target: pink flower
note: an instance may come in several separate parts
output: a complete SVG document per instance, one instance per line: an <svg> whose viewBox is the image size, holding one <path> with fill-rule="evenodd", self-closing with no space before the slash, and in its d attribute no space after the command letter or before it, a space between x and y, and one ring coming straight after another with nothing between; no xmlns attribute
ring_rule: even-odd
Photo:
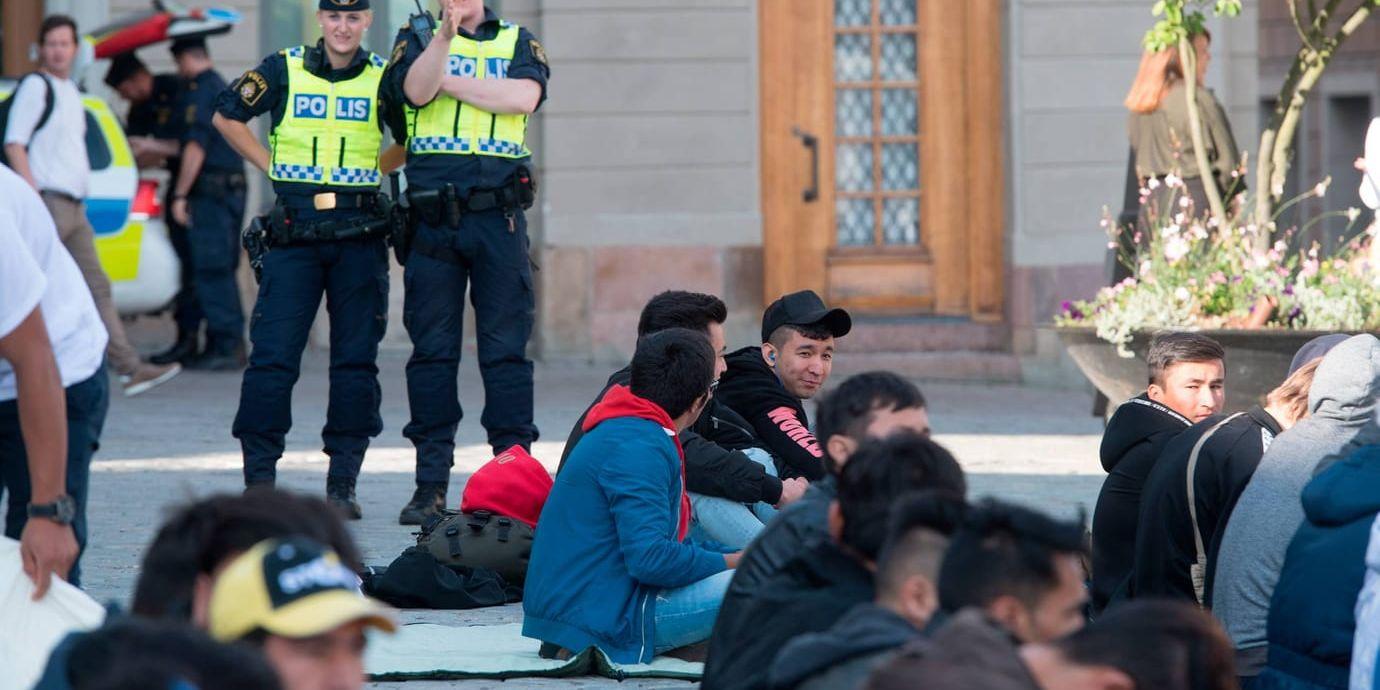
<svg viewBox="0 0 1380 690"><path fill-rule="evenodd" d="M1215 271L1209 278L1209 282L1213 284L1224 284L1227 282L1227 278L1222 271Z"/></svg>
<svg viewBox="0 0 1380 690"><path fill-rule="evenodd" d="M1182 302L1187 301L1191 298L1191 294L1186 287L1178 287L1175 292L1174 295L1177 300Z"/></svg>
<svg viewBox="0 0 1380 690"><path fill-rule="evenodd" d="M1304 261L1299 275L1304 278L1310 278L1317 275L1319 271L1319 263L1315 258L1311 258Z"/></svg>
<svg viewBox="0 0 1380 690"><path fill-rule="evenodd" d="M1164 253L1165 257L1171 264L1176 262L1188 254L1190 250L1190 246L1188 241L1181 237L1176 236L1165 243Z"/></svg>

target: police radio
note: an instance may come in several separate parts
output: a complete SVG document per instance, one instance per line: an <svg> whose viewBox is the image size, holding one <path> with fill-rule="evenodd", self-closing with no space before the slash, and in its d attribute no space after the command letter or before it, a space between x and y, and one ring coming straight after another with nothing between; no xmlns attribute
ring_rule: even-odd
<svg viewBox="0 0 1380 690"><path fill-rule="evenodd" d="M423 48L430 44L437 24L433 15L421 5L420 0L414 0L419 12L410 16L408 21L410 29L420 40Z"/></svg>

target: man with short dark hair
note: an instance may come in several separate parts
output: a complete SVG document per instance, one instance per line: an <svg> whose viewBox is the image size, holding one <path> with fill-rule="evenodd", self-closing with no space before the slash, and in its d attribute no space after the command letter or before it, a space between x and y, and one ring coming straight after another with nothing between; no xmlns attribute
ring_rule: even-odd
<svg viewBox="0 0 1380 690"><path fill-rule="evenodd" d="M733 411L712 398L693 427L682 432L680 439L686 456L686 481L693 508L692 527L698 537L735 549L745 548L779 509L786 506L803 494L808 484L802 478L779 480L770 455L759 446L749 424ZM724 324L728 308L717 296L683 291L665 291L653 297L644 307L638 322L639 338L671 328L683 328L706 333L717 355L716 377L724 370ZM582 436L586 410L568 436L558 473ZM631 377L630 365L612 374L595 404L615 385L627 385Z"/></svg>
<svg viewBox="0 0 1380 690"><path fill-rule="evenodd" d="M365 632L369 627L391 633L397 629L391 609L359 592L357 574L324 546L306 538L263 541L235 558L219 573L210 602L209 633L224 643L239 641L261 650L276 672L285 690L360 690L364 683Z"/></svg>
<svg viewBox="0 0 1380 690"><path fill-rule="evenodd" d="M184 619L204 627L207 620L211 590L216 573L231 558L265 539L301 536L329 546L345 565L357 571L362 566L359 550L338 514L325 502L317 498L273 489L260 488L246 494L225 494L215 495L182 505L165 521L145 551L134 588L130 610L135 616Z"/></svg>
<svg viewBox="0 0 1380 690"><path fill-rule="evenodd" d="M1233 675L1230 646L1220 628L1205 613L1181 602L1141 601L1122 606L1079 631L1063 639L1018 645L1006 630L988 620L980 610L964 611L937 632L932 640L913 641L893 662L878 670L864 687L868 690L977 690L1235 690L1237 683Z"/></svg>
<svg viewBox="0 0 1380 690"><path fill-rule="evenodd" d="M934 502L962 501L966 491L966 478L954 457L933 441L914 433L903 433L863 445L842 469L838 484L838 498L829 505L829 538L817 542L787 562L748 597L731 590L725 598L711 638L703 685L714 690L766 688L771 664L786 643L800 635L828 629L855 605L874 600L873 570L884 541L892 508L900 497L913 491L932 490ZM934 509L936 531L952 531L955 511ZM781 676L791 675L792 668L776 668Z"/></svg>
<svg viewBox="0 0 1380 690"><path fill-rule="evenodd" d="M673 327L641 338L632 361L630 386L615 385L586 415L583 434L556 479L541 515L525 582L523 635L542 641L542 656L567 657L594 646L618 664L648 663L653 655L701 642L709 635L738 555L714 552L686 540L690 530L690 500L685 491L685 465L677 435L693 424L710 398L717 356L704 333Z"/></svg>
<svg viewBox="0 0 1380 690"><path fill-rule="evenodd" d="M878 439L905 432L929 437L930 425L925 398L914 384L891 372L875 371L857 375L846 380L818 404L818 443L826 451L828 476L812 484L801 499L784 510L768 524L744 556L731 585L729 596L751 598L765 580L776 575L782 566L828 536L827 521L830 503L837 498L837 477L854 452L869 439Z"/></svg>
<svg viewBox="0 0 1380 690"><path fill-rule="evenodd" d="M111 283L100 262L95 245L95 232L86 214L85 199L88 195L91 173L86 144L86 114L81 94L71 75L80 41L75 20L63 14L46 16L39 30L39 71L21 79L14 92L3 146L10 167L40 194L57 228L58 235L80 270L108 334L107 353L110 366L119 377L126 397L140 394L174 378L182 369L178 364L154 365L144 362L129 341L113 301Z"/></svg>
<svg viewBox="0 0 1380 690"><path fill-rule="evenodd" d="M1214 340L1198 333L1168 332L1155 335L1147 355L1148 385L1145 392L1121 404L1107 424L1100 448L1101 464L1109 474L1100 491L1092 524L1091 595L1094 614L1101 611L1114 601L1131 596L1130 581L1133 568L1141 492L1148 475L1168 442L1191 426L1221 412L1224 399L1224 348Z"/></svg>
<svg viewBox="0 0 1380 690"><path fill-rule="evenodd" d="M857 689L872 670L889 660L899 648L921 634L939 609L938 582L941 563L953 530L961 521L963 502L924 490L902 498L892 509L887 540L876 563L876 599L854 606L827 631L802 635L789 642L776 657L771 672L771 687L804 690Z"/></svg>
<svg viewBox="0 0 1380 690"><path fill-rule="evenodd" d="M721 402L745 418L775 458L779 477L801 477L813 481L824 478L824 452L810 428L808 419L801 401L813 397L822 390L831 372L836 338L845 336L852 328L851 317L844 309L829 309L815 292L807 290L782 296L765 309L762 324L762 344L739 350L726 356L727 369L721 379L717 394Z"/></svg>
<svg viewBox="0 0 1380 690"><path fill-rule="evenodd" d="M939 597L943 610L951 614L966 608L980 608L988 618L1023 642L1048 642L1062 637L1084 626L1087 594L1084 586L1082 560L1086 549L1082 524L1057 520L1031 509L989 500L971 510L962 527L953 535L939 575Z"/></svg>

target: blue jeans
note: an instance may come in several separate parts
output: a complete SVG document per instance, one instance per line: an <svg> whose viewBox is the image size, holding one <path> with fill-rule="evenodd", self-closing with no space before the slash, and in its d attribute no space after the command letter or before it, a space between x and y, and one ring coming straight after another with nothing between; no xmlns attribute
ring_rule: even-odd
<svg viewBox="0 0 1380 690"><path fill-rule="evenodd" d="M262 277L251 323L250 338L253 345L249 368L244 373L239 408L231 430L243 447L245 483L273 482L291 423L291 392L299 376L301 358L323 294L326 298L330 329L329 403L322 437L329 460L328 478L356 479L371 438L382 431L377 361L378 346L385 333L389 283L387 249L383 240L362 238L309 245L276 247L265 256Z"/></svg>
<svg viewBox="0 0 1380 690"><path fill-rule="evenodd" d="M243 190L228 189L222 194L195 192L187 199L193 222L188 229L188 244L193 266L193 287L207 324L207 350L214 352L227 352L241 345L244 335L244 318L235 273L240 255L239 235L245 206L245 194Z"/></svg>
<svg viewBox="0 0 1380 690"><path fill-rule="evenodd" d="M79 548L78 559L74 563L66 580L74 585L80 586L80 556L87 542L87 525L86 508L88 495L90 462L98 447L108 407L109 382L106 368L103 364L91 377L67 387L65 391L68 443L66 474L66 491L76 502L76 516L72 525ZM9 491L4 535L18 540L27 521L27 506L31 497L27 454L21 433L17 400L0 401L0 494Z"/></svg>
<svg viewBox="0 0 1380 690"><path fill-rule="evenodd" d="M528 449L538 436L533 414L533 365L526 352L533 326L535 305L525 217L519 210L512 211L512 225L501 209L462 214L459 228L421 222L404 273L404 325L414 346L405 370L411 418L402 432L416 447L416 482L448 483L453 457L456 432L463 413L458 399L457 374L461 354L465 296L468 290L474 310L478 361L486 402L480 421L496 454L516 444Z"/></svg>
<svg viewBox="0 0 1380 690"><path fill-rule="evenodd" d="M654 647L657 654L706 641L710 635L734 571L726 570L687 586L658 592L654 620Z"/></svg>
<svg viewBox="0 0 1380 690"><path fill-rule="evenodd" d="M765 503L759 502L750 506L721 497L708 496L691 492L690 496L693 512L691 536L700 542L715 542L735 551L745 549L777 512L775 508ZM764 466L770 476L778 476L774 461L767 451L757 448L748 448L743 451L747 457Z"/></svg>

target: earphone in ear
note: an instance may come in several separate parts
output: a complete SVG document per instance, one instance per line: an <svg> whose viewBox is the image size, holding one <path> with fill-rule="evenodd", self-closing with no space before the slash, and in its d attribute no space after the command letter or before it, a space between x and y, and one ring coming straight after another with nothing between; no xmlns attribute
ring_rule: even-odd
<svg viewBox="0 0 1380 690"><path fill-rule="evenodd" d="M770 363L774 365L776 362L776 354L774 353L769 353L768 355L768 359Z"/></svg>

